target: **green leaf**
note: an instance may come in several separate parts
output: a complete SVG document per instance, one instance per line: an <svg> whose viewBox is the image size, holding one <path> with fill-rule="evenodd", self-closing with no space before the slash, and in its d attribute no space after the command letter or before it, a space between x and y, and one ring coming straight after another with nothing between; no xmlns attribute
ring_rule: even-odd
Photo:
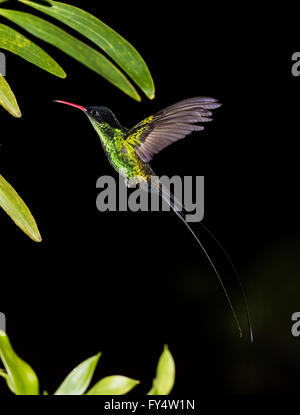
<svg viewBox="0 0 300 415"><path fill-rule="evenodd" d="M88 387L90 383L101 354L100 353L83 362L74 369L67 377L55 393L55 395L80 395L84 394Z"/></svg>
<svg viewBox="0 0 300 415"><path fill-rule="evenodd" d="M4 107L9 113L15 117L21 117L21 112L20 110L14 94L11 89L9 85L3 76L0 73L0 105Z"/></svg>
<svg viewBox="0 0 300 415"><path fill-rule="evenodd" d="M157 368L156 377L153 382L153 386L147 395L168 395L171 391L174 385L175 379L175 364L172 356L166 344L164 350L159 360Z"/></svg>
<svg viewBox="0 0 300 415"><path fill-rule="evenodd" d="M8 337L4 331L0 330L0 357L5 367L7 373L4 376L6 379L10 388L15 394L20 395L39 395L39 384L38 379L35 373L31 367L25 362L17 356L13 349L11 345Z"/></svg>
<svg viewBox="0 0 300 415"><path fill-rule="evenodd" d="M24 202L10 184L0 175L0 205L16 224L18 226L32 239L37 242L40 242L42 239L35 221L30 211Z"/></svg>
<svg viewBox="0 0 300 415"><path fill-rule="evenodd" d="M65 73L58 63L42 49L30 40L18 32L11 28L3 24L0 24L0 48L4 49L16 54L24 59L49 72L52 74L62 78L66 77Z"/></svg>
<svg viewBox="0 0 300 415"><path fill-rule="evenodd" d="M62 29L47 21L31 14L12 10L0 9L0 14L20 26L33 35L53 45L106 79L134 99L141 100L139 95L133 86L122 72L102 54L86 44L72 36Z"/></svg>
<svg viewBox="0 0 300 415"><path fill-rule="evenodd" d="M7 372L4 371L6 370L0 369L0 376L4 378L6 381L8 386L11 391L11 392L15 393L14 386L13 386L7 373Z"/></svg>
<svg viewBox="0 0 300 415"><path fill-rule="evenodd" d="M87 395L123 395L127 393L132 389L141 382L124 376L115 376L109 376L102 379L97 383L88 391Z"/></svg>
<svg viewBox="0 0 300 415"><path fill-rule="evenodd" d="M50 6L44 5L36 2L25 0L18 0L23 3L30 6L51 16L64 23L88 38L98 46L123 69L144 92L148 98L153 99L155 94L154 85L149 69L140 55L132 45L116 32L97 18L89 13L81 9L71 5L54 1L49 1Z"/></svg>

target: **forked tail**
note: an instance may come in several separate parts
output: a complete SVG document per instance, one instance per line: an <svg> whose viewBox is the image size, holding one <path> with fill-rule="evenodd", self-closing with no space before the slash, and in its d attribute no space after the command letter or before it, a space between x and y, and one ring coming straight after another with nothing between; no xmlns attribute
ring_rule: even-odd
<svg viewBox="0 0 300 415"><path fill-rule="evenodd" d="M232 312L238 329L241 337L242 337L242 330L236 312L230 299L221 277L215 265L207 251L204 246L186 220L184 215L181 211L185 210L183 205L176 199L174 195L161 185L159 185L159 194L163 199L173 210L176 214L182 221L191 233L201 248L209 262L215 273L220 283L230 307ZM207 229L201 222L200 224L202 227L210 236L217 244L223 252L231 266L234 272L240 286L244 301L246 310L250 337L251 342L253 342L253 334L250 316L245 290L236 268L233 263L225 249L209 229Z"/></svg>

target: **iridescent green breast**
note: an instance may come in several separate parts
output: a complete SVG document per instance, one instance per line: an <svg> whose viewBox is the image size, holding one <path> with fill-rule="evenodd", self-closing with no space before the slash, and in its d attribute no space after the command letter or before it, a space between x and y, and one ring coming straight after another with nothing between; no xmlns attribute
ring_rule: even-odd
<svg viewBox="0 0 300 415"><path fill-rule="evenodd" d="M129 179L138 176L148 179L154 174L149 165L143 162L134 151L134 148L130 140L125 139L128 130L124 128L112 128L106 123L101 123L92 120L92 123L100 138L102 146L111 164L120 174Z"/></svg>

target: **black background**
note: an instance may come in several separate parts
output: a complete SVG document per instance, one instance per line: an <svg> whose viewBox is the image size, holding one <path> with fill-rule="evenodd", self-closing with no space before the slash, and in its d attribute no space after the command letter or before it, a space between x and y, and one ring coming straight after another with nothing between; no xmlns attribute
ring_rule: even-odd
<svg viewBox="0 0 300 415"><path fill-rule="evenodd" d="M22 119L14 119L1 109L1 174L13 185L29 206L38 223L43 239L41 244L32 243L4 214L0 214L1 238L1 311L6 313L8 334L16 350L38 373L42 388L52 393L70 370L83 360L99 351L103 353L94 379L118 373L142 380L135 393L144 395L150 388L157 361L164 344L168 344L176 362L177 376L174 395L219 393L240 394L287 393L299 390L300 356L300 339L291 335L291 314L299 310L299 220L297 128L299 79L291 75L291 56L297 49L291 11L287 16L279 10L264 12L259 8L228 6L223 9L214 4L196 9L191 3L181 4L153 2L137 6L124 4L73 1L111 26L135 46L147 62L156 86L156 98L150 102L144 95L142 103L135 102L97 75L49 45L38 41L63 67L69 76L63 81L12 55L7 53L7 79L17 96L23 115ZM230 268L215 244L203 234L203 239L222 273L242 321L245 336L240 340L224 295L205 257L176 216L170 213L99 213L95 206L97 177L114 173L106 158L96 135L86 118L78 111L52 103L52 99L62 99L84 105L104 105L112 109L122 124L129 127L151 114L182 99L198 95L211 96L220 100L224 105L214 113L214 121L201 133L196 133L166 149L153 160L152 166L158 175L205 175L205 223L227 249L245 284L252 317L255 342L250 345L241 295ZM1 381L0 394L9 394Z"/></svg>

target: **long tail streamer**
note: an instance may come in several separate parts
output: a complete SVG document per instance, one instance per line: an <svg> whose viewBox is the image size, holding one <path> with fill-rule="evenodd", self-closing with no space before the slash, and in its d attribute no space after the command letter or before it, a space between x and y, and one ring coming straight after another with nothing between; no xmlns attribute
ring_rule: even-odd
<svg viewBox="0 0 300 415"><path fill-rule="evenodd" d="M186 220L184 215L181 211L185 211L184 207L173 195L160 185L159 190L160 195L164 200L172 209L185 225L193 236L201 248L214 271L218 279L223 290L232 312L241 338L242 336L242 330L236 312L230 299L221 277L214 263L203 244L199 239L195 233ZM253 334L250 316L249 309L245 292L243 285L236 268L233 263L229 255L221 244L209 229L201 223L202 228L204 229L217 244L224 254L231 266L237 279L240 286L244 301L247 315L248 324L250 339L253 343Z"/></svg>

